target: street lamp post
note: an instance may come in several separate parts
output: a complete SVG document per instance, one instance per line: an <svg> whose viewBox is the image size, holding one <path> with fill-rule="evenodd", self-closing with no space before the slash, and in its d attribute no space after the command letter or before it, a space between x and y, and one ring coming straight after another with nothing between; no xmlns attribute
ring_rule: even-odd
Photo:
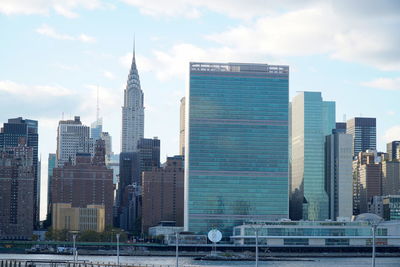
<svg viewBox="0 0 400 267"><path fill-rule="evenodd" d="M178 242L179 238L179 234L180 233L176 232L176 243L175 241L176 245L176 267L179 267L179 242L178 244L179 240Z"/></svg>
<svg viewBox="0 0 400 267"><path fill-rule="evenodd" d="M76 263L76 234L73 234L73 264L75 267Z"/></svg>
<svg viewBox="0 0 400 267"><path fill-rule="evenodd" d="M118 233L116 234L117 244L117 265L119 266L120 265L119 256L119 242L120 234Z"/></svg>
<svg viewBox="0 0 400 267"><path fill-rule="evenodd" d="M255 236L256 246L255 250L256 249L255 253L256 261L255 266L258 267L258 238L259 230L257 227L255 230Z"/></svg>
<svg viewBox="0 0 400 267"><path fill-rule="evenodd" d="M376 233L378 225L383 221L381 220L379 221L373 222L371 223L372 233L372 267L375 267L375 263L376 245Z"/></svg>

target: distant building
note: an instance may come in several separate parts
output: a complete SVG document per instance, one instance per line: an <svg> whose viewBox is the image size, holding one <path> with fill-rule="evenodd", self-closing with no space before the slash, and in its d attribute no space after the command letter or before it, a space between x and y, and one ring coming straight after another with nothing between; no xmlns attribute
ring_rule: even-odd
<svg viewBox="0 0 400 267"><path fill-rule="evenodd" d="M368 211L366 212L370 213L378 215L378 216L383 218L384 217L383 196L374 196L368 200Z"/></svg>
<svg viewBox="0 0 400 267"><path fill-rule="evenodd" d="M54 230L61 230L66 229L70 231L83 231L90 230L99 232L103 232L105 229L105 205L86 205L86 207L72 207L72 203L54 203L53 208L53 222L52 226Z"/></svg>
<svg viewBox="0 0 400 267"><path fill-rule="evenodd" d="M20 145L11 147L0 148L0 239L21 239L26 240L32 238L33 228L35 199L34 195L35 181L35 169L33 161L34 156L33 148L26 145L26 139L20 136Z"/></svg>
<svg viewBox="0 0 400 267"><path fill-rule="evenodd" d="M102 118L99 118L91 124L90 133L90 137L95 141L101 138L103 123Z"/></svg>
<svg viewBox="0 0 400 267"><path fill-rule="evenodd" d="M229 236L233 226L245 221L288 217L288 88L289 66L260 64L222 63L209 63L191 62L190 66L189 93L186 97L186 119L188 127L185 132L186 137L185 159L185 230L205 235L212 227L221 230L224 236Z"/></svg>
<svg viewBox="0 0 400 267"><path fill-rule="evenodd" d="M155 167L150 171L144 171L142 178L142 232L147 233L148 228L157 225L162 221L174 221L178 227L183 226L183 213L184 191L184 165L183 156L176 156L168 158L165 166L161 168Z"/></svg>
<svg viewBox="0 0 400 267"><path fill-rule="evenodd" d="M359 178L360 182L360 213L364 213L368 212L368 204L372 197L376 196L380 196L382 193L382 188L381 163L374 163L368 162L360 166Z"/></svg>
<svg viewBox="0 0 400 267"><path fill-rule="evenodd" d="M38 122L37 120L24 119L21 117L16 118L8 119L8 122L4 124L0 131L0 148L13 147L17 147L19 144L19 140L21 137L25 138L28 147L32 147L33 151L34 181L34 196L33 219L32 223L35 228L39 226L40 216L40 170L38 153L39 147Z"/></svg>
<svg viewBox="0 0 400 267"><path fill-rule="evenodd" d="M329 200L329 219L335 220L339 217L344 217L351 218L353 214L353 209L352 205L353 197L353 189L352 185L353 181L352 172L352 136L344 133L342 129L335 129L331 135L326 136L325 143L325 185Z"/></svg>
<svg viewBox="0 0 400 267"><path fill-rule="evenodd" d="M62 167L66 163L70 161L74 164L77 153L89 153L93 155L93 150L94 144L93 139L90 138L89 132L90 128L82 124L79 116L75 116L73 120L63 120L59 121L58 129L57 134L57 166Z"/></svg>
<svg viewBox="0 0 400 267"><path fill-rule="evenodd" d="M359 152L363 152L367 150L376 150L376 118L355 117L347 121L347 133L353 135L353 156L357 156Z"/></svg>
<svg viewBox="0 0 400 267"><path fill-rule="evenodd" d="M368 199L363 199L363 212L361 212L361 192L363 188L361 184L361 167L366 164L374 164L379 162L376 150L368 150L365 152L361 152L357 154L354 158L353 163L353 215L358 215L361 213L366 212L367 207Z"/></svg>
<svg viewBox="0 0 400 267"><path fill-rule="evenodd" d="M291 173L290 218L296 220L324 220L329 218L329 200L325 187L325 168L324 161L325 149L324 144L325 140L325 136L331 134L333 129L335 129L335 102L323 100L320 92L301 92L293 98L291 106L291 119L292 123L291 132Z"/></svg>
<svg viewBox="0 0 400 267"><path fill-rule="evenodd" d="M106 161L110 160L113 154L112 147L112 139L111 135L107 132L102 132L100 135L100 139L104 140L105 144L106 154Z"/></svg>
<svg viewBox="0 0 400 267"><path fill-rule="evenodd" d="M48 158L48 192L47 194L48 198L47 204L47 211L49 218L51 218L52 202L51 194L52 188L53 170L56 166L56 154L52 153L49 153Z"/></svg>
<svg viewBox="0 0 400 267"><path fill-rule="evenodd" d="M398 160L400 159L399 151L400 145L400 141L393 141L389 143L387 143L387 149L388 159L389 161Z"/></svg>
<svg viewBox="0 0 400 267"><path fill-rule="evenodd" d="M381 162L382 170L382 195L400 195L400 161L394 160L396 161L391 161L385 160Z"/></svg>
<svg viewBox="0 0 400 267"><path fill-rule="evenodd" d="M185 97L182 97L180 103L180 128L179 147L179 151L180 155L184 155L185 147L185 116L186 102Z"/></svg>
<svg viewBox="0 0 400 267"><path fill-rule="evenodd" d="M346 133L347 127L347 126L346 122L336 122L336 127L335 129L336 133Z"/></svg>
<svg viewBox="0 0 400 267"><path fill-rule="evenodd" d="M93 160L89 153L78 153L76 157L76 163L68 163L61 167L53 168L52 196L53 206L53 223L57 223L57 218L65 218L54 213L57 206L54 204L70 204L72 208L88 208L91 204L96 206L103 205L104 207L105 216L104 226L111 226L113 218L113 180L112 170L108 169L105 164L105 145L103 140L97 140Z"/></svg>
<svg viewBox="0 0 400 267"><path fill-rule="evenodd" d="M135 59L135 51L134 49L131 67L127 82L126 88L124 91L124 103L122 109L122 124L121 147L121 152L136 152L139 139L144 137L144 100L143 91L141 90L140 81Z"/></svg>
<svg viewBox="0 0 400 267"><path fill-rule="evenodd" d="M119 182L117 196L117 204L119 212L119 224L122 229L129 231L141 231L140 222L141 224L141 210L142 204L141 195L142 173L144 171L150 171L154 167L160 167L160 140L156 138L151 139L141 138L138 142L136 152L122 152L120 155L120 163Z"/></svg>
<svg viewBox="0 0 400 267"><path fill-rule="evenodd" d="M383 218L386 220L400 220L400 195L389 195L383 197Z"/></svg>

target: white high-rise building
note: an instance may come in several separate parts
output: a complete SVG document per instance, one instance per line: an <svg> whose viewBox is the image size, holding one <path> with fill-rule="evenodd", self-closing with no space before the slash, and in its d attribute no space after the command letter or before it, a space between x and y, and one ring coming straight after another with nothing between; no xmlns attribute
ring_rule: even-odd
<svg viewBox="0 0 400 267"><path fill-rule="evenodd" d="M130 71L127 82L126 88L124 92L124 104L122 108L122 125L121 148L121 152L137 152L137 143L139 139L144 137L144 116L143 93L141 89L140 82L135 60L135 50L134 48L132 63Z"/></svg>
<svg viewBox="0 0 400 267"><path fill-rule="evenodd" d="M82 124L79 116L75 116L73 120L61 120L59 123L57 137L57 166L61 167L70 160L74 165L76 156L77 153L90 153L93 157L94 151L94 146L93 139L90 138L90 127Z"/></svg>

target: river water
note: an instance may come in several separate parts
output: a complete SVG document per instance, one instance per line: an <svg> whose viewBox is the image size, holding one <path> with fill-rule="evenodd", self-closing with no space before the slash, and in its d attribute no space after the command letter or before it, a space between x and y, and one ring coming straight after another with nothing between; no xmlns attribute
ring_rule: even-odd
<svg viewBox="0 0 400 267"><path fill-rule="evenodd" d="M258 266L263 267L271 266L288 267L354 267L371 266L371 259L363 257L352 258L348 257L336 257L334 258L325 257L321 258L303 258L311 261L260 261ZM128 256L120 256L120 264L128 264L155 265L155 267L166 266L175 267L175 257L150 257ZM231 266L240 267L255 266L255 262L248 261L238 262L229 262L223 261L219 262L213 261L197 261L189 257L181 257L179 260L179 266L185 267L202 266L214 267L221 266ZM0 254L0 259L42 259L65 260L72 260L72 256L66 255L29 254ZM400 258L390 257L376 258L376 267L400 267ZM79 260L85 260L95 262L112 262L116 263L117 259L116 256L79 256Z"/></svg>

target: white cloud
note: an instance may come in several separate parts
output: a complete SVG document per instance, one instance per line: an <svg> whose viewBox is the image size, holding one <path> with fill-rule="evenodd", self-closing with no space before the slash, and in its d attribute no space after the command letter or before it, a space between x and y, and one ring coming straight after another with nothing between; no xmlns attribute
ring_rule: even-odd
<svg viewBox="0 0 400 267"><path fill-rule="evenodd" d="M92 43L96 41L96 39L94 37L86 35L87 34L80 34L76 39L86 43Z"/></svg>
<svg viewBox="0 0 400 267"><path fill-rule="evenodd" d="M365 86L379 89L396 91L400 90L400 78L379 78L371 81L362 83L363 86Z"/></svg>
<svg viewBox="0 0 400 267"><path fill-rule="evenodd" d="M399 140L400 138L400 125L397 125L392 127L387 130L386 131L383 137L385 143L388 143L395 140Z"/></svg>
<svg viewBox="0 0 400 267"><path fill-rule="evenodd" d="M67 96L75 93L71 90L58 85L37 85L29 86L24 84L20 84L9 80L0 81L0 92L4 92L13 95L21 95L28 96L32 98L36 98L39 99L43 97L48 97Z"/></svg>
<svg viewBox="0 0 400 267"><path fill-rule="evenodd" d="M36 32L42 35L48 36L49 37L60 40L77 40L86 43L92 43L96 41L97 40L93 37L89 36L85 34L81 34L77 36L74 36L57 32L54 28L50 27L49 25L43 24L43 25L36 29Z"/></svg>
<svg viewBox="0 0 400 267"><path fill-rule="evenodd" d="M111 72L107 71L103 71L103 76L107 78L112 80L115 79L115 75Z"/></svg>
<svg viewBox="0 0 400 267"><path fill-rule="evenodd" d="M257 16L263 16L281 11L280 9L289 10L294 8L303 7L311 3L315 2L315 0L305 0L301 1L295 0L282 0L278 1L272 0L248 0L244 1L240 0L171 0L167 1L163 0L154 0L150 1L142 0L121 0L121 1L133 6L138 7L141 13L152 16L157 17L161 16L170 17L182 16L188 18L199 18L205 10L207 10L235 18L244 19L250 19Z"/></svg>
<svg viewBox="0 0 400 267"><path fill-rule="evenodd" d="M277 4L271 4L271 8L282 12L272 12L252 20L245 20L238 25L223 31L207 35L205 38L215 43L211 48L202 48L189 43L177 43L167 50L155 50L147 60L159 79L163 80L186 73L189 61L219 61L239 61L273 62L279 64L287 62L279 62L287 56L299 56L326 55L340 60L360 63L372 66L382 70L400 70L400 36L397 31L400 27L400 12L395 13L392 9L397 6L383 0L377 8L377 13L373 13L374 1L365 1L362 9L351 12L345 10L345 5L341 2L320 2L300 8L290 1L285 2L288 8L283 10L277 8ZM256 1L259 9L263 10L263 5ZM134 0L136 4L140 3L146 6L143 2ZM182 1L187 5L188 1ZM222 5L224 1L218 2Z"/></svg>
<svg viewBox="0 0 400 267"><path fill-rule="evenodd" d="M84 9L91 10L101 8L106 8L110 9L114 7L110 4L104 3L100 0L36 0L1 0L0 7L0 13L8 15L14 15L18 14L27 15L31 15L35 14L42 15L48 15L52 11L58 14L68 18L75 18L79 16L74 10L80 9Z"/></svg>

